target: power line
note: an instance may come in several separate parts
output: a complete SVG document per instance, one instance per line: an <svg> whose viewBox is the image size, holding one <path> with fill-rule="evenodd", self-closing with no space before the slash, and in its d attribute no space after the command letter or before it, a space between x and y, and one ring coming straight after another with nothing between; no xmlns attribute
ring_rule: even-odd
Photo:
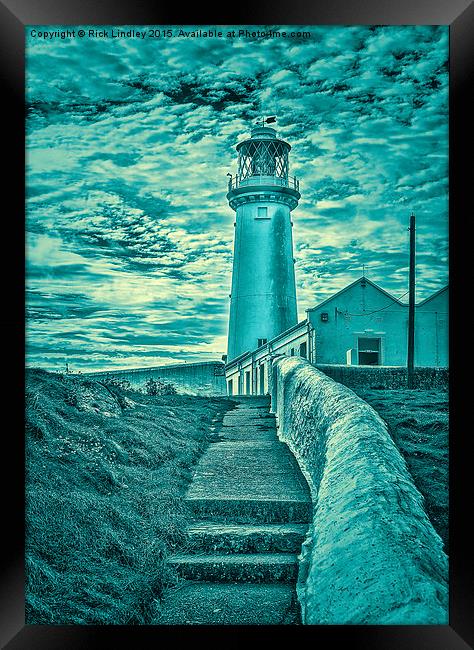
<svg viewBox="0 0 474 650"><path fill-rule="evenodd" d="M379 309L369 312L364 312L359 314L355 314L346 312L341 311L343 310L338 310L338 312L344 315L351 316L364 316L373 314L381 311L387 308L392 304L398 300L399 300L409 293L409 291L408 291L403 294L397 298L392 299L390 303L383 307Z"/></svg>

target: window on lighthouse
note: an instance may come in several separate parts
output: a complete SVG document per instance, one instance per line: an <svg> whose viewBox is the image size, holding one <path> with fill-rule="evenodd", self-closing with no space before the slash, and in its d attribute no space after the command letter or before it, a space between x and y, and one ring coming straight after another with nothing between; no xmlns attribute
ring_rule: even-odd
<svg viewBox="0 0 474 650"><path fill-rule="evenodd" d="M267 207L258 207L257 212L257 219L267 219L268 217L268 211Z"/></svg>
<svg viewBox="0 0 474 650"><path fill-rule="evenodd" d="M257 143L252 143L254 147L248 152L251 157L251 175L274 175L276 167L275 160L275 143L271 142L259 142Z"/></svg>

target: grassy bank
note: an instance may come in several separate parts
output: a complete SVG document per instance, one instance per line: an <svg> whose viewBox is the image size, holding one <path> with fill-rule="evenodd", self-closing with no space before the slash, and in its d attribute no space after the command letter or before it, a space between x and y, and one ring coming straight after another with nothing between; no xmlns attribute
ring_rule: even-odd
<svg viewBox="0 0 474 650"><path fill-rule="evenodd" d="M448 392L440 390L415 390L399 389L395 390L379 389L366 390L356 389L357 393L372 406L387 423L392 437L405 458L410 472L418 489L424 496L427 513L435 529L443 540L447 552L449 533L448 519L449 509L449 474L449 449Z"/></svg>
<svg viewBox="0 0 474 650"><path fill-rule="evenodd" d="M188 514L181 498L192 476L192 467L204 449L211 419L232 404L224 399L172 395L150 396L75 376L54 374L31 369L27 372L26 401L26 615L28 624L145 624L155 617L160 607L160 596L165 586L174 582L175 577L165 562L166 555L181 541Z"/></svg>

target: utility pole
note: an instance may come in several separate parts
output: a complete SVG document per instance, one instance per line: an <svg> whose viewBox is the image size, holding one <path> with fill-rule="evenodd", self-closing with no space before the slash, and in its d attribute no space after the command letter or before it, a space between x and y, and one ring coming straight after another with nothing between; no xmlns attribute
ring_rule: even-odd
<svg viewBox="0 0 474 650"><path fill-rule="evenodd" d="M407 387L410 389L414 388L414 351L415 319L415 216L412 212L410 216L410 253L409 276L409 307L408 330L407 365Z"/></svg>

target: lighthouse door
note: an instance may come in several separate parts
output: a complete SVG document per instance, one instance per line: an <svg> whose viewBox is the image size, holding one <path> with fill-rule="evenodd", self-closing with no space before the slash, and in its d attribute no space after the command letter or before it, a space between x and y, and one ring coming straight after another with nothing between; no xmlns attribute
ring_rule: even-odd
<svg viewBox="0 0 474 650"><path fill-rule="evenodd" d="M264 388L265 390L264 381L265 366L263 363L259 368L259 391L260 395L264 395Z"/></svg>
<svg viewBox="0 0 474 650"><path fill-rule="evenodd" d="M251 375L250 371L246 371L245 374L245 393L246 395L250 395L251 394L251 390L250 383Z"/></svg>

